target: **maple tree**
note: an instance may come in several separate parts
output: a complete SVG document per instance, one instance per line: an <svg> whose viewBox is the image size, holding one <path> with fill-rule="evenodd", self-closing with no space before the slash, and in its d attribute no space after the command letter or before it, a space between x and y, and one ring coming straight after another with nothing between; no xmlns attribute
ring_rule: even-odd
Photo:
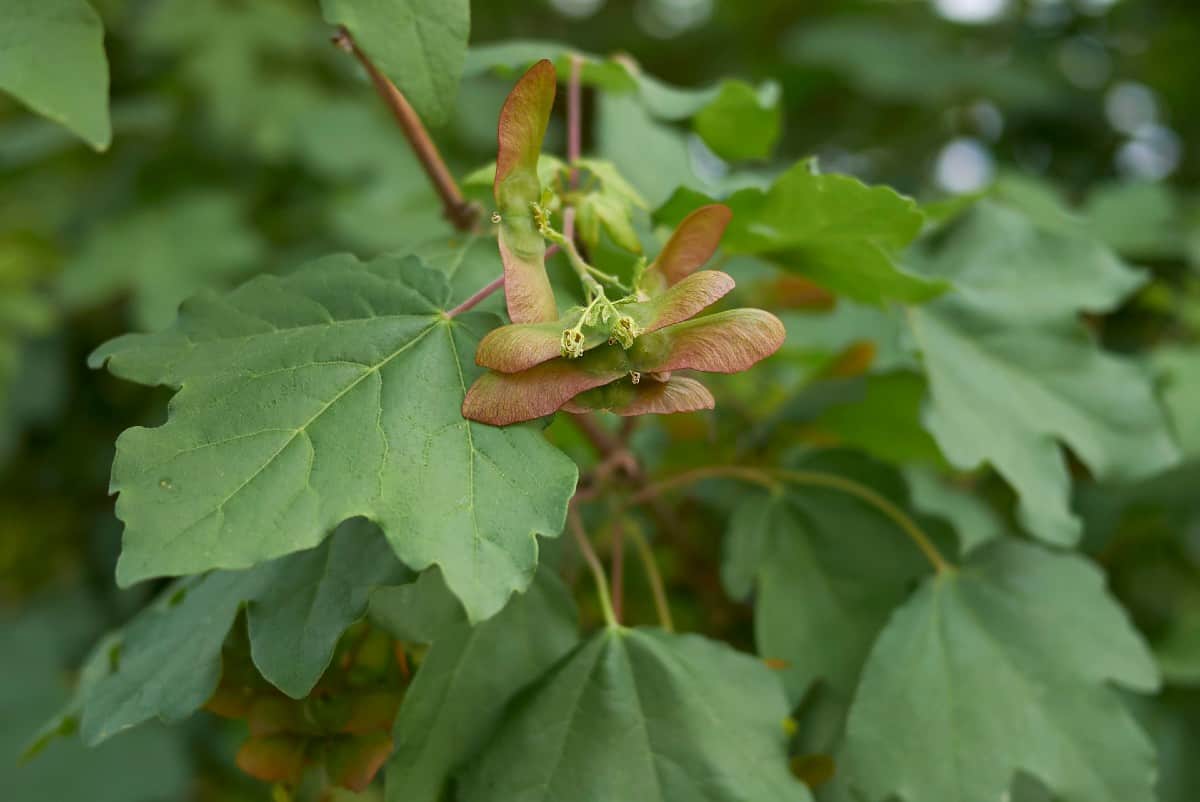
<svg viewBox="0 0 1200 802"><path fill-rule="evenodd" d="M86 329L89 363L110 398L151 388L120 420L108 487L121 528L116 584L142 594L84 654L74 642L71 696L41 728L21 732L33 768L71 750L150 761L177 779L180 744L147 736L155 722L217 727L256 797L285 800L708 800L1175 802L1156 777L1167 695L1198 678L1197 615L1149 625L1117 557L1140 510L1157 509L1145 531L1194 523L1196 355L1185 341L1144 349L1104 337L1103 322L1167 284L1133 263L1195 259L1175 202L1148 186L1100 191L1077 210L1041 182L1005 175L983 190L930 203L825 167L815 158L770 163L787 114L778 84L726 79L697 90L663 83L631 58L535 40L468 46L472 12L466 0L323 0L313 9L167 0L137 26L138 48L175 54L180 81L215 109L206 123L217 142L239 137L302 194L310 182L340 203L308 210L331 235L287 243L245 222L252 200L189 181L159 203L121 211L87 232L45 297L43 277L2 266L37 263L37 244L1 239L0 380L14 397L25 347L65 316L111 307L131 334ZM132 123L110 104L102 19L85 0L13 0L0 27L0 89L94 148L118 147ZM494 163L452 166L442 153L463 79L504 87L488 120ZM265 81L264 62L301 60L309 22L333 39L317 79ZM841 64L844 52L820 45L869 35L870 27L835 29L795 46L816 62ZM925 88L937 98L981 83L1000 94L1017 89L986 73L961 73ZM845 72L874 92L914 91L855 62ZM15 404L5 404L0 452L34 424ZM1122 220L1131 207L1155 211L1156 236ZM39 617L5 636L32 654ZM239 97L237 82L270 84L268 104ZM125 799L149 799L178 780L149 781ZM956 55L918 40L906 46L952 63ZM721 170L698 176L689 148ZM1195 324L1171 309L1172 330ZM335 92L328 75L361 92Z"/></svg>

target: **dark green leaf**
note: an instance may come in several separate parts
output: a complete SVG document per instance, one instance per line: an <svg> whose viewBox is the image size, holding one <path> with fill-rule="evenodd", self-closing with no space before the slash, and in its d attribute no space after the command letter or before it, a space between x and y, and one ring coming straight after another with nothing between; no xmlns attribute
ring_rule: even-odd
<svg viewBox="0 0 1200 802"><path fill-rule="evenodd" d="M817 681L822 680L845 702L851 698L868 651L892 610L905 598L914 580L930 568L901 529L873 508L842 492L809 488L790 488L784 493L749 498L736 508L729 525L722 576L731 596L745 599L753 590L757 649L764 658L784 661L781 672L791 703L797 704ZM902 503L905 492L899 476L845 453L802 465L807 469L829 467L839 474L849 474Z"/></svg>
<svg viewBox="0 0 1200 802"><path fill-rule="evenodd" d="M679 636L648 629L608 629L594 636L532 688L461 779L462 798L478 801L529 802L568 799L620 800L624 802L729 802L752 799L803 802L812 798L788 770L784 730L787 705L777 681L763 664L699 636Z"/></svg>
<svg viewBox="0 0 1200 802"><path fill-rule="evenodd" d="M387 798L399 802L437 802L449 777L470 761L500 722L504 710L516 693L543 673L577 643L577 617L572 599L555 575L544 568L527 591L514 597L498 615L473 627L436 572L426 572L416 584L378 591L372 603L372 616L403 640L434 642L407 691L393 730L394 752L387 769Z"/></svg>

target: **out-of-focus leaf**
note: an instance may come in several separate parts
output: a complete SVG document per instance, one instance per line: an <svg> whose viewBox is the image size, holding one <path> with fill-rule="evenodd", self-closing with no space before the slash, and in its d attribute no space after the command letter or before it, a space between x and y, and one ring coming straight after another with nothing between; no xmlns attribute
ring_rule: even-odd
<svg viewBox="0 0 1200 802"><path fill-rule="evenodd" d="M1006 534L1006 527L1000 518L984 500L964 489L954 487L929 468L914 465L905 467L904 474L908 484L913 506L924 513L942 518L951 524L958 535L962 552L966 553L983 543Z"/></svg>
<svg viewBox="0 0 1200 802"><path fill-rule="evenodd" d="M1176 437L1185 454L1191 457L1200 456L1200 409L1200 348L1178 346L1161 349L1153 354L1152 363L1163 384L1161 393Z"/></svg>
<svg viewBox="0 0 1200 802"><path fill-rule="evenodd" d="M900 266L899 255L920 233L924 219L916 203L885 186L869 186L850 176L817 173L812 161L801 161L779 177L767 191L751 188L739 190L722 201L733 210L733 219L721 244L728 252L759 255L855 301L881 305L886 299L920 303L941 294L947 286L939 277L922 277ZM676 224L678 215L708 200L697 196L677 197L657 214L664 223Z"/></svg>
<svg viewBox="0 0 1200 802"><path fill-rule="evenodd" d="M395 83L429 125L441 125L447 121L463 70L470 27L470 0L320 0L325 19L331 24L344 26L380 71Z"/></svg>
<svg viewBox="0 0 1200 802"><path fill-rule="evenodd" d="M836 18L821 22L807 22L788 35L782 49L792 62L826 67L845 75L861 92L887 101L923 104L945 104L961 98L987 97L1008 107L1052 111L1061 100L1062 82L1052 72L1029 60L1015 58L1004 48L980 52L979 44L957 42L932 31L906 28L881 18Z"/></svg>
<svg viewBox="0 0 1200 802"><path fill-rule="evenodd" d="M398 802L437 802L449 777L468 764L502 719L503 712L514 696L570 650L577 642L577 615L570 595L551 571L543 568L527 591L513 597L500 614L471 628L455 598L449 593L436 571L425 572L416 584L378 591L372 602L372 617L405 641L434 641L407 693L394 726L395 749L387 769L387 797Z"/></svg>
<svg viewBox="0 0 1200 802"><path fill-rule="evenodd" d="M907 372L891 372L866 377L863 397L859 400L832 406L811 423L820 431L832 435L837 443L857 447L878 458L895 464L918 463L938 465L944 462L937 445L921 425L921 404L926 392L926 382L919 374Z"/></svg>
<svg viewBox="0 0 1200 802"><path fill-rule="evenodd" d="M33 349L32 340L51 331L57 319L57 313L43 287L56 260L46 248L27 238L15 236L0 238L0 462L4 461L15 444L18 434L26 424L53 412L57 406L55 399L61 387L55 374L53 354L46 348Z"/></svg>
<svg viewBox="0 0 1200 802"><path fill-rule="evenodd" d="M77 721L83 741L93 746L126 729L156 718L173 723L189 716L213 695L221 675L221 651L227 635L241 608L246 610L252 657L263 677L294 698L305 697L325 670L344 631L365 614L370 592L379 586L405 581L411 575L392 555L384 538L371 526L360 520L347 523L316 549L287 556L243 572L221 571L179 581L122 630L109 636L96 649L84 671L93 681L81 684L77 697L60 719Z"/></svg>
<svg viewBox="0 0 1200 802"><path fill-rule="evenodd" d="M549 41L517 40L473 47L468 55L465 73L469 76L493 70L508 74L525 69L540 59L549 59L555 64L561 81L571 74L572 58L578 59L581 84L598 87L608 93L634 95L648 115L663 121L692 120L695 131L716 154L727 160L762 159L769 155L780 133L782 116L779 85L768 81L757 88L741 80L726 80L703 88L683 88L670 85L646 73L624 53L607 58L577 50L565 44Z"/></svg>
<svg viewBox="0 0 1200 802"><path fill-rule="evenodd" d="M361 514L379 523L401 560L418 571L437 563L474 621L497 612L511 593L528 586L537 563L537 534L558 535L578 472L573 462L545 442L536 426L492 427L466 421L459 413L468 384L481 372L472 359L479 339L499 322L493 314L470 312L449 320L450 285L444 272L428 269L415 257L381 259L364 264L349 256L332 256L283 277L263 276L224 296L208 294L189 300L175 326L155 335L130 335L110 342L93 355L92 362L134 382L178 388L166 425L128 430L119 439L111 484L126 531L117 579L126 584L155 576L188 574L212 568L239 568L316 545L341 521Z"/></svg>
<svg viewBox="0 0 1200 802"><path fill-rule="evenodd" d="M910 310L909 320L931 384L925 422L951 464L967 470L988 462L1019 492L1021 521L1031 533L1051 543L1072 544L1082 529L1069 507L1070 479L1059 441L1070 447L1100 477L1136 478L1171 465L1179 457L1145 375L1136 365L1100 350L1077 318L1080 311L1109 311L1143 281L1100 243L1057 229L1045 230L1018 212L992 202L981 202L951 230L912 262L927 277L952 281L956 290L933 303Z"/></svg>
<svg viewBox="0 0 1200 802"><path fill-rule="evenodd" d="M1109 683L1146 693L1158 689L1158 677L1152 658L1123 611L1105 591L1102 574L1079 557L1052 553L1033 545L1007 539L987 544L971 554L960 570L932 577L890 620L870 654L848 721L846 770L852 785L871 801L894 797L906 802L991 802L1006 794L1018 769L1031 773L1065 802L1150 802L1153 798L1153 747Z"/></svg>
<svg viewBox="0 0 1200 802"><path fill-rule="evenodd" d="M788 770L783 723L788 707L777 681L763 664L699 636L679 636L653 630L612 628L602 631L583 644L531 689L460 780L464 799L527 802L568 798L618 800L625 802L678 802L701 799L713 802L754 799L802 802L812 798Z"/></svg>
<svg viewBox="0 0 1200 802"><path fill-rule="evenodd" d="M246 273L263 255L264 246L258 234L245 223L242 205L231 195L210 192L187 195L137 210L113 222L100 223L61 275L58 287L66 304L78 308L98 305L129 294L134 325L146 330L162 329L173 320L181 302L201 289L226 287L235 278Z"/></svg>
<svg viewBox="0 0 1200 802"><path fill-rule="evenodd" d="M108 93L109 87L109 68L103 45L104 30L100 18L86 0L6 0L3 12L3 33L0 39L0 89L12 95L36 112L63 125L98 150L106 150L111 140Z"/></svg>
<svg viewBox="0 0 1200 802"><path fill-rule="evenodd" d="M159 728L149 728L93 749L73 739L42 746L48 750L35 760L18 764L18 755L38 726L69 700L69 671L81 638L89 637L100 624L90 601L78 596L45 600L20 611L19 618L7 611L0 622L0 651L6 656L0 674L0 717L5 723L0 729L0 784L5 802L56 802L85 799L100 802L149 802L187 797L190 769L186 748L178 734Z"/></svg>
<svg viewBox="0 0 1200 802"><path fill-rule="evenodd" d="M780 133L782 116L779 104L780 88L775 84L767 84L759 90L742 81L729 81L722 84L716 98L698 113L694 121L696 131L710 148L719 156L730 161L768 158Z"/></svg>
<svg viewBox="0 0 1200 802"><path fill-rule="evenodd" d="M1103 185L1091 193L1081 211L1093 235L1124 256L1134 259L1178 259L1186 254L1182 213L1178 200L1171 188L1160 182L1129 182Z"/></svg>
<svg viewBox="0 0 1200 802"><path fill-rule="evenodd" d="M704 189L707 185L696 173L689 154L684 134L658 122L633 98L621 95L602 96L598 105L597 131L598 149L603 158L615 164L622 175L628 176L652 208L666 202L676 189L682 186Z"/></svg>

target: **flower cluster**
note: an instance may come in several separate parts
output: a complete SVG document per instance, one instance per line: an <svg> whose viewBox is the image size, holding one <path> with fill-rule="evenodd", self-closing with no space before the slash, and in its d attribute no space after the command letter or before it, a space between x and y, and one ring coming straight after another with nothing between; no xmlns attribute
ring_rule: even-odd
<svg viewBox="0 0 1200 802"><path fill-rule="evenodd" d="M606 277L582 261L573 243L550 227L537 178L537 158L553 101L554 71L549 62L539 62L520 80L501 112L495 195L501 209L500 248L505 267L506 300L513 323L491 331L478 345L476 363L489 369L467 392L462 409L466 418L496 425L506 425L564 411L608 410L621 415L684 412L712 408L715 400L701 382L675 373L685 370L725 373L741 372L779 349L785 329L776 317L759 309L738 309L696 318L698 314L732 290L735 282L726 272L699 270L714 253L732 216L729 208L716 203L696 210L681 223L652 265L638 274L632 293L611 301L595 276ZM588 302L560 317L543 265L547 237L563 248L587 290Z"/></svg>

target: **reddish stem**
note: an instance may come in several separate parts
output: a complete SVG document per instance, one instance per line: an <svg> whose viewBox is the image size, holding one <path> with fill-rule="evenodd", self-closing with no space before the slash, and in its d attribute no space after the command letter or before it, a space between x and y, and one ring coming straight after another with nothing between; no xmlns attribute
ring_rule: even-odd
<svg viewBox="0 0 1200 802"><path fill-rule="evenodd" d="M414 153L442 201L446 218L460 231L468 231L472 229L478 215L478 208L466 201L436 146L415 111L401 92L389 79L382 74L356 44L348 31L341 26L333 40L336 45L356 58L366 71L379 95L391 111Z"/></svg>
<svg viewBox="0 0 1200 802"><path fill-rule="evenodd" d="M446 313L446 318L453 318L473 308L504 285L504 276L502 274L474 293L460 304L447 312Z"/></svg>

